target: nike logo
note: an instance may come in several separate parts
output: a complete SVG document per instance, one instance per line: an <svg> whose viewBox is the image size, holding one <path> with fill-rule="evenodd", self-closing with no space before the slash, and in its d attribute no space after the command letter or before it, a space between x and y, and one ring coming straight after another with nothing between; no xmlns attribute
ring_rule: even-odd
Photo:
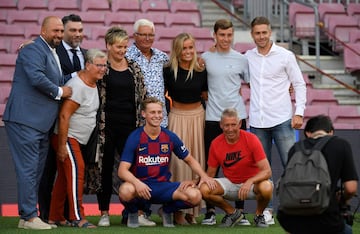
<svg viewBox="0 0 360 234"><path fill-rule="evenodd" d="M142 151L146 150L146 147L141 147L140 146L139 151Z"/></svg>
<svg viewBox="0 0 360 234"><path fill-rule="evenodd" d="M236 159L230 162L226 162L226 161L223 163L224 167L230 167L240 161L242 158L236 158Z"/></svg>
<svg viewBox="0 0 360 234"><path fill-rule="evenodd" d="M241 155L241 151L237 151L233 152L229 152L227 153L226 154L223 165L225 166L223 167L230 167L238 162L242 159Z"/></svg>

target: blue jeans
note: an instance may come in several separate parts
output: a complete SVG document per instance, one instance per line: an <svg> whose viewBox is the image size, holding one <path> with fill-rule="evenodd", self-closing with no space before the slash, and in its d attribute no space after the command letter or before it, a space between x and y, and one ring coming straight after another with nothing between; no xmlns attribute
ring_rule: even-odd
<svg viewBox="0 0 360 234"><path fill-rule="evenodd" d="M346 224L345 225L345 226L342 232L338 233L341 234L352 234L353 232L352 231L352 227L350 225Z"/></svg>
<svg viewBox="0 0 360 234"><path fill-rule="evenodd" d="M256 135L260 140L262 144L268 160L271 166L272 159L271 161L271 154L273 140L277 148L283 168L284 168L287 162L288 156L288 152L295 142L295 130L291 126L291 119L276 126L269 128L260 128L250 127L250 131Z"/></svg>
<svg viewBox="0 0 360 234"><path fill-rule="evenodd" d="M268 160L271 166L272 159L271 161L271 153L273 141L277 148L283 168L285 168L287 162L288 156L288 152L295 142L295 130L291 126L291 119L280 124L270 128L260 128L250 127L250 131L256 135L261 142L265 152ZM273 200L271 199L268 205L268 208L273 209Z"/></svg>

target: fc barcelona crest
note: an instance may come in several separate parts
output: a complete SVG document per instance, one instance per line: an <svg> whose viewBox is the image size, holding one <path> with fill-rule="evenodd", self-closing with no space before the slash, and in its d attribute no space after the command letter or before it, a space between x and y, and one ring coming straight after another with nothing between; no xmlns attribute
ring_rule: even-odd
<svg viewBox="0 0 360 234"><path fill-rule="evenodd" d="M161 144L161 152L163 153L167 153L169 150L169 145L167 144Z"/></svg>

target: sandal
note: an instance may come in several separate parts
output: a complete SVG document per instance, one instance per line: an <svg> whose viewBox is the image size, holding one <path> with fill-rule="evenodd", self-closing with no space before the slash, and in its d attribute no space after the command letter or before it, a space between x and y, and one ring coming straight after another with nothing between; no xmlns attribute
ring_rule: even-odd
<svg viewBox="0 0 360 234"><path fill-rule="evenodd" d="M86 221L82 224L80 226L80 222L83 220L75 220L71 222L71 226L74 227L83 228L87 228L92 229L90 228L95 228L97 227L93 224L87 221Z"/></svg>
<svg viewBox="0 0 360 234"><path fill-rule="evenodd" d="M178 211L174 212L174 223L178 225L189 225L189 224L185 218L184 219L183 212L181 211Z"/></svg>
<svg viewBox="0 0 360 234"><path fill-rule="evenodd" d="M58 226L65 227L70 227L72 226L71 222L67 221L69 220L65 220L63 221L49 221L50 226L51 225L55 225L54 224Z"/></svg>
<svg viewBox="0 0 360 234"><path fill-rule="evenodd" d="M186 221L190 224L197 224L197 222L193 214L186 213L185 218Z"/></svg>

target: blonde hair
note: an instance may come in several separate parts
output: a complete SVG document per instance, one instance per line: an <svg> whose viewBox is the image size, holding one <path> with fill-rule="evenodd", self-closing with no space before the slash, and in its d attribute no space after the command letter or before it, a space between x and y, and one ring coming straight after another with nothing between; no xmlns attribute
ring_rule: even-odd
<svg viewBox="0 0 360 234"><path fill-rule="evenodd" d="M163 104L158 98L154 97L149 97L145 99L141 104L141 110L144 111L146 110L147 105L153 103L161 105L163 108Z"/></svg>
<svg viewBox="0 0 360 234"><path fill-rule="evenodd" d="M107 44L112 45L117 42L121 42L125 40L129 40L129 37L125 29L122 28L118 26L114 26L110 28L109 28L106 33L105 36L105 40L106 46Z"/></svg>
<svg viewBox="0 0 360 234"><path fill-rule="evenodd" d="M186 80L193 77L193 71L201 71L205 70L198 64L198 59L196 51L195 40L193 36L191 34L187 33L180 33L173 39L172 44L172 48L170 54L170 60L168 65L174 72L174 76L175 80L177 79L177 75L181 58L182 55L184 42L187 40L191 40L193 43L195 52L192 60L190 63L189 71Z"/></svg>

